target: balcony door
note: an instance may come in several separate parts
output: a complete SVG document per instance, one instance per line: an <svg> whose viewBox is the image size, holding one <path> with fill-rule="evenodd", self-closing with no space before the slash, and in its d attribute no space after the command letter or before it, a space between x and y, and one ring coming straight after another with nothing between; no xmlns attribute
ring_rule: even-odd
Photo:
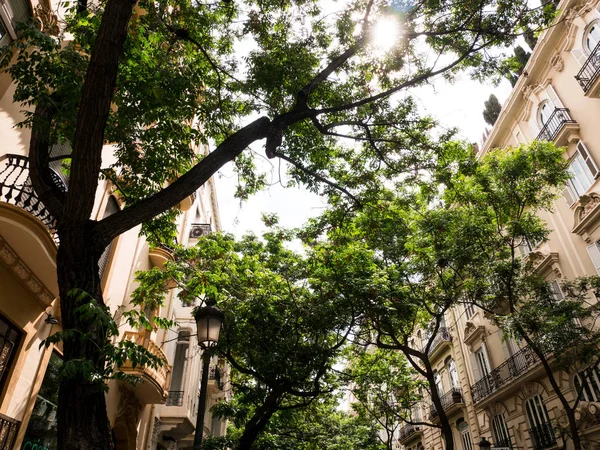
<svg viewBox="0 0 600 450"><path fill-rule="evenodd" d="M525 406L527 416L530 426L530 434L533 444L533 449L544 449L554 446L556 442L554 435L554 431L549 417L547 409L539 394L526 401Z"/></svg>
<svg viewBox="0 0 600 450"><path fill-rule="evenodd" d="M600 41L600 21L595 21L590 27L587 32L585 40L586 47L588 52L592 53Z"/></svg>
<svg viewBox="0 0 600 450"><path fill-rule="evenodd" d="M9 373L15 358L17 349L21 338L22 333L7 320L0 316L0 395L8 378Z"/></svg>

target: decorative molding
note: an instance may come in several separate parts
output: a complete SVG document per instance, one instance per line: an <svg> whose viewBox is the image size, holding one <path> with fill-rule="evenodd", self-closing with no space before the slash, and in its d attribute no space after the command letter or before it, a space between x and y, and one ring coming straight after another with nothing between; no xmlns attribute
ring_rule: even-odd
<svg viewBox="0 0 600 450"><path fill-rule="evenodd" d="M28 266L22 261L18 255L0 235L0 261L4 263L8 268L22 283L34 296L42 305L45 308L50 306L55 297L34 274Z"/></svg>
<svg viewBox="0 0 600 450"><path fill-rule="evenodd" d="M523 87L521 91L522 94L525 99L529 99L533 93L539 86L538 84L533 83Z"/></svg>
<svg viewBox="0 0 600 450"><path fill-rule="evenodd" d="M484 342L486 333L485 326L482 325L476 326L471 322L467 322L464 332L464 337L463 342L470 347L471 350L473 350L474 346L479 343Z"/></svg>
<svg viewBox="0 0 600 450"><path fill-rule="evenodd" d="M555 252L547 254L540 252L533 252L528 255L528 259L531 265L531 270L536 272L540 275L546 275L553 271L557 278L562 278L562 275L559 264L559 254Z"/></svg>
<svg viewBox="0 0 600 450"><path fill-rule="evenodd" d="M573 228L572 232L583 237L586 242L591 242L591 238L589 235L590 228L600 217L600 195L595 193L589 193L591 194L581 196L578 205L575 209L574 214L574 221L575 225Z"/></svg>
<svg viewBox="0 0 600 450"><path fill-rule="evenodd" d="M158 417L154 417L154 420L151 439L150 450L156 450L160 431L160 420Z"/></svg>
<svg viewBox="0 0 600 450"><path fill-rule="evenodd" d="M35 18L37 19L38 27L40 30L50 35L57 36L60 31L58 23L58 19L52 10L45 5L40 2L34 9L33 13Z"/></svg>
<svg viewBox="0 0 600 450"><path fill-rule="evenodd" d="M554 69L558 72L562 72L564 69L564 61L560 55L561 54L556 54L550 59L550 63Z"/></svg>

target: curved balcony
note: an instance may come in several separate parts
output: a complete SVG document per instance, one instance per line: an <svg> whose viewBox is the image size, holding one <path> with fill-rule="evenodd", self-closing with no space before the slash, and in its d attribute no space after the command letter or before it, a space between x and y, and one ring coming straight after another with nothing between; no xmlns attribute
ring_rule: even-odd
<svg viewBox="0 0 600 450"><path fill-rule="evenodd" d="M579 72L575 77L584 92L585 96L592 97L597 95L600 87L600 44L598 44L591 53Z"/></svg>
<svg viewBox="0 0 600 450"><path fill-rule="evenodd" d="M145 347L149 352L165 361L165 364L157 368L136 365L134 368L129 360L121 367L122 372L140 377L140 382L135 387L135 392L139 400L143 404L149 404L164 403L168 396L168 387L170 379L171 367L166 363L167 359L163 351L143 333L137 332L125 332L122 340L128 340Z"/></svg>
<svg viewBox="0 0 600 450"><path fill-rule="evenodd" d="M553 112L545 123L535 140L542 141L552 141L558 146L566 145L570 139L570 134L575 131L579 130L579 125L571 118L569 110L565 108L555 108Z"/></svg>
<svg viewBox="0 0 600 450"><path fill-rule="evenodd" d="M430 360L434 359L441 354L442 350L448 346L452 343L452 337L448 328L446 327L440 327L437 332L430 346L428 353ZM428 344L426 343L424 347ZM425 349L423 347L423 352Z"/></svg>
<svg viewBox="0 0 600 450"><path fill-rule="evenodd" d="M406 443L414 439L423 435L423 430L421 426L411 424L407 424L400 428L399 433L399 437L398 439L400 443L404 445Z"/></svg>
<svg viewBox="0 0 600 450"><path fill-rule="evenodd" d="M455 410L464 405L463 397L460 388L453 388L440 397L441 404L444 410L448 415L456 411ZM433 420L439 417L439 413L435 405L432 402L430 409L429 419Z"/></svg>

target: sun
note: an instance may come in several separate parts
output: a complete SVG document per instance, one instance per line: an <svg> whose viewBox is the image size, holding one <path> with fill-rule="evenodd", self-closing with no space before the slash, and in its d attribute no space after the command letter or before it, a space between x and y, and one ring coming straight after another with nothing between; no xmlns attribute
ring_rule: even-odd
<svg viewBox="0 0 600 450"><path fill-rule="evenodd" d="M397 42L400 32L400 24L394 17L382 17L373 26L371 37L371 43L378 51L384 53L392 49Z"/></svg>

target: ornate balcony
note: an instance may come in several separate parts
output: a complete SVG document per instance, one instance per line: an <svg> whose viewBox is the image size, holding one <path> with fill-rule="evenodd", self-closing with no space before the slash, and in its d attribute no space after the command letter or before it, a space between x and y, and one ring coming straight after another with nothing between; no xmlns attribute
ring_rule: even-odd
<svg viewBox="0 0 600 450"><path fill-rule="evenodd" d="M575 77L584 92L585 96L594 96L597 92L600 85L600 44L598 44L591 53L579 72Z"/></svg>
<svg viewBox="0 0 600 450"><path fill-rule="evenodd" d="M171 367L166 363L167 359L162 350L151 340L147 337L146 333L134 332L125 332L123 339L131 341L143 346L151 353L165 361L165 364L155 369L151 367L136 365L134 368L129 360L122 366L121 370L128 374L140 377L140 383L136 385L135 391L139 401L143 404L153 404L165 402L168 396L167 388L170 380Z"/></svg>
<svg viewBox="0 0 600 450"><path fill-rule="evenodd" d="M428 352L430 359L433 359L438 356L438 355L444 347L452 342L452 337L450 333L448 328L444 327L440 327L432 342ZM427 341L426 342L422 351L424 352Z"/></svg>
<svg viewBox="0 0 600 450"><path fill-rule="evenodd" d="M528 430L531 437L534 450L540 450L549 448L553 447L557 444L552 424L549 422L532 428Z"/></svg>
<svg viewBox="0 0 600 450"><path fill-rule="evenodd" d="M422 435L423 433L422 427L418 425L407 424L400 428L399 433L399 441L402 445L412 439Z"/></svg>
<svg viewBox="0 0 600 450"><path fill-rule="evenodd" d="M516 353L495 369L471 386L471 392L473 397L473 401L476 403L491 395L523 374L531 367L538 364L539 360L536 354L529 347L525 347Z"/></svg>
<svg viewBox="0 0 600 450"><path fill-rule="evenodd" d="M559 146L566 145L569 141L569 135L574 131L579 130L579 125L571 117L568 109L564 108L556 108L544 125L537 137L536 140L541 141L553 141Z"/></svg>
<svg viewBox="0 0 600 450"><path fill-rule="evenodd" d="M56 243L58 243L58 238L56 230L56 221L40 200L34 190L29 177L29 162L27 157L20 155L8 154L0 157L0 200L19 207L33 215L44 224L52 236ZM50 174L54 183L59 190L63 192L67 191L66 183L62 176L55 170L51 170Z"/></svg>
<svg viewBox="0 0 600 450"><path fill-rule="evenodd" d="M213 365L209 367L209 375L208 373L209 387L214 386L219 390L223 390L222 374L221 369L217 366Z"/></svg>
<svg viewBox="0 0 600 450"><path fill-rule="evenodd" d="M444 411L448 413L452 412L457 406L464 405L464 402L461 390L458 388L453 388L440 397L441 403ZM438 417L439 413L435 405L431 403L430 410L429 419L432 420Z"/></svg>
<svg viewBox="0 0 600 450"><path fill-rule="evenodd" d="M182 406L183 404L184 397L185 393L185 391L169 391L166 403L166 406Z"/></svg>
<svg viewBox="0 0 600 450"><path fill-rule="evenodd" d="M508 438L503 440L497 441L495 441L495 445L490 449L493 450L512 450L512 443L510 438Z"/></svg>
<svg viewBox="0 0 600 450"><path fill-rule="evenodd" d="M0 414L0 450L12 450L18 431L20 424L20 422L4 415Z"/></svg>

